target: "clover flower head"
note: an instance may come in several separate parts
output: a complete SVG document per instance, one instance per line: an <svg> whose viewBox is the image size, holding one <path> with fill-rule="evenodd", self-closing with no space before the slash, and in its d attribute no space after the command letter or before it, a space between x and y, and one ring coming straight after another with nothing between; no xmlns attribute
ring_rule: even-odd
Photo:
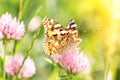
<svg viewBox="0 0 120 80"><path fill-rule="evenodd" d="M12 18L11 14L7 13L5 14L3 14L0 19L0 39L6 38L7 39L17 39L15 40L21 39L22 35L23 36L25 32L25 27L24 23L17 20L15 16L15 18Z"/></svg>
<svg viewBox="0 0 120 80"><path fill-rule="evenodd" d="M53 54L51 56L55 62L59 64L64 68L69 71L73 73L77 73L82 71L88 68L89 67L89 63L88 59L84 54L83 52L78 52L80 51L76 48L71 48L67 49L63 54L57 54L59 53Z"/></svg>
<svg viewBox="0 0 120 80"><path fill-rule="evenodd" d="M5 67L5 71L12 76L15 76L15 73L16 75L19 69L22 64L24 58L22 54L20 53L16 53L15 55L7 60ZM23 78L21 77L27 78L33 76L36 72L36 70L34 62L29 56L26 60L19 73L19 78Z"/></svg>

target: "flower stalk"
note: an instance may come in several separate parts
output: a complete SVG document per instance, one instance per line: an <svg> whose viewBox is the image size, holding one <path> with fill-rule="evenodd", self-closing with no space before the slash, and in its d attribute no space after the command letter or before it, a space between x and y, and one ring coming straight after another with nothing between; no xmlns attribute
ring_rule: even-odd
<svg viewBox="0 0 120 80"><path fill-rule="evenodd" d="M20 0L19 12L18 19L21 20L22 12L23 0Z"/></svg>
<svg viewBox="0 0 120 80"><path fill-rule="evenodd" d="M58 76L59 80L75 80L74 75L71 71L68 71L63 68L58 64L57 66L59 69L59 71Z"/></svg>
<svg viewBox="0 0 120 80"><path fill-rule="evenodd" d="M27 59L30 54L31 51L33 47L33 45L36 39L40 32L40 27L41 29L40 25L37 31L34 36L30 46L27 51L27 53L24 59L23 60L22 64L18 70L17 74L16 75L17 79L19 74L19 73L24 64L26 59Z"/></svg>
<svg viewBox="0 0 120 80"><path fill-rule="evenodd" d="M20 0L19 12L18 16L18 20L21 20L22 12L23 0ZM13 54L17 51L16 50L17 40L15 40L14 43Z"/></svg>
<svg viewBox="0 0 120 80"><path fill-rule="evenodd" d="M7 40L5 39L3 40L4 48L4 53L3 62L4 60L3 65L3 80L6 80L6 74L5 70L6 58L6 53L7 55L6 51L7 53L6 49L7 45Z"/></svg>
<svg viewBox="0 0 120 80"><path fill-rule="evenodd" d="M67 75L63 75L59 76L59 80L75 80L75 79L73 74L69 74Z"/></svg>

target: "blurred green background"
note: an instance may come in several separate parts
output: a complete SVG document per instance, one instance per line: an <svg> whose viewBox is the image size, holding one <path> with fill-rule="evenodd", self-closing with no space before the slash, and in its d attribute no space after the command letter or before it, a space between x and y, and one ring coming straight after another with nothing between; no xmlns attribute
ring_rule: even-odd
<svg viewBox="0 0 120 80"><path fill-rule="evenodd" d="M78 47L82 50L83 50L85 54L89 57L90 65L90 66L89 70L82 72L76 76L76 80L120 80L120 34L120 0L23 0L21 12L22 12L20 17L19 14L20 9L19 8L20 0L0 0L0 16L5 13L7 12L11 13L14 17L18 17L18 15L20 20L25 22L26 28L26 33L24 37L19 42L18 40L16 52L21 52L25 55L30 45L33 38L33 36L37 29L37 26L45 16L52 18L57 21L64 26L66 26L66 25L70 19L75 19L76 22L78 26L79 37L83 40L81 44ZM33 59L35 62L37 70L36 74L32 77L26 80L57 80L58 72L58 68L47 61L46 58L52 60L50 56L46 55L43 49L44 33L44 29L42 25L41 28L40 33L35 42L32 50L30 55ZM10 47L13 43L12 43L8 46Z"/></svg>

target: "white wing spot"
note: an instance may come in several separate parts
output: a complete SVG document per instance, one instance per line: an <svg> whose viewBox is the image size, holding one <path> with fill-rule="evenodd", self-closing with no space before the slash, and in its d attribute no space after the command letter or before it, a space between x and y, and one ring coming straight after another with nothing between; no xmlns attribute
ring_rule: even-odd
<svg viewBox="0 0 120 80"><path fill-rule="evenodd" d="M67 33L69 32L64 30L60 32L63 34Z"/></svg>
<svg viewBox="0 0 120 80"><path fill-rule="evenodd" d="M51 19L51 22L54 23L54 21L55 20Z"/></svg>
<svg viewBox="0 0 120 80"><path fill-rule="evenodd" d="M56 28L62 27L61 26L61 24L57 24L53 27Z"/></svg>
<svg viewBox="0 0 120 80"><path fill-rule="evenodd" d="M69 23L67 26L67 29L71 28L70 27Z"/></svg>
<svg viewBox="0 0 120 80"><path fill-rule="evenodd" d="M71 28L73 28L77 26L77 24L73 24L72 26L71 24Z"/></svg>
<svg viewBox="0 0 120 80"><path fill-rule="evenodd" d="M77 30L75 30L71 33L73 34L77 33Z"/></svg>
<svg viewBox="0 0 120 80"><path fill-rule="evenodd" d="M50 25L48 25L48 28L52 28L52 26Z"/></svg>

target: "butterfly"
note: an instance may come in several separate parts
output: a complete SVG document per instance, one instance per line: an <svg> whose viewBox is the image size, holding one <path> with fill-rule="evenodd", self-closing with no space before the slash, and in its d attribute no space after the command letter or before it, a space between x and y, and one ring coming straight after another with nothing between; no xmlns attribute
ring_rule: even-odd
<svg viewBox="0 0 120 80"><path fill-rule="evenodd" d="M44 30L45 34L44 47L46 53L49 54L53 54L57 53L61 54L64 53L65 50L70 47L74 47L73 48L79 44L82 40L83 39L78 38L78 36L77 25L73 19L70 20L67 25L65 29L62 25L50 18L46 18L46 16L42 21L43 26L44 24L45 32Z"/></svg>

